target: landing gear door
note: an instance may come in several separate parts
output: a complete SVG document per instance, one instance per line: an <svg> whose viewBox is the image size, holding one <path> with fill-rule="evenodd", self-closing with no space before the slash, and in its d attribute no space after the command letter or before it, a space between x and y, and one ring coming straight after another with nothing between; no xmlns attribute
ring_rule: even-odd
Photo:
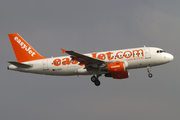
<svg viewBox="0 0 180 120"><path fill-rule="evenodd" d="M143 47L145 48L145 59L150 59L151 57L151 55L150 48Z"/></svg>
<svg viewBox="0 0 180 120"><path fill-rule="evenodd" d="M43 69L44 71L49 70L48 67L48 60L44 60L42 61L43 63Z"/></svg>

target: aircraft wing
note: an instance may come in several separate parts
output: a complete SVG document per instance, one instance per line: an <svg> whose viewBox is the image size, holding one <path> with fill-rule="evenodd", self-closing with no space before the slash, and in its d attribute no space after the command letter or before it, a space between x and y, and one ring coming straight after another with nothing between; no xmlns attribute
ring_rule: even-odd
<svg viewBox="0 0 180 120"><path fill-rule="evenodd" d="M91 57L84 55L80 53L78 53L74 51L70 50L70 51L62 49L61 49L63 53L66 53L72 56L69 56L73 59L71 60L75 60L81 63L78 64L80 65L85 64L85 66L92 64L100 64L104 63L104 61Z"/></svg>

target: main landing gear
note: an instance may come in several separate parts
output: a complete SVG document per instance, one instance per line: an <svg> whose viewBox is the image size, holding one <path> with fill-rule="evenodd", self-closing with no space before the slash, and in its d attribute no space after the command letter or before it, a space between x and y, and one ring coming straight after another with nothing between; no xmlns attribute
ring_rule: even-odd
<svg viewBox="0 0 180 120"><path fill-rule="evenodd" d="M149 67L148 65L147 70L149 74L148 75L150 79L152 76L153 76L151 72L150 65Z"/></svg>
<svg viewBox="0 0 180 120"><path fill-rule="evenodd" d="M97 74L97 76L93 75L91 78L91 81L97 86L99 86L101 84L98 78L102 75L101 74Z"/></svg>

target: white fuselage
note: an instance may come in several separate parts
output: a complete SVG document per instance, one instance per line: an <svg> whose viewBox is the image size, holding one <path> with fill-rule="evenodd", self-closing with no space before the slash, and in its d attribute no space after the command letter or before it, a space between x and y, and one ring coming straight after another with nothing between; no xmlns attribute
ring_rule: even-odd
<svg viewBox="0 0 180 120"><path fill-rule="evenodd" d="M167 63L173 60L173 56L170 54L163 51L162 49L153 47L140 47L142 48L125 49L121 50L109 51L101 52L97 52L86 54L84 54L84 55L105 61L107 63L113 62L124 61L126 66L126 69L132 69L141 68L149 66L155 66ZM64 56L60 57L55 57L44 59L31 61L27 62L22 62L26 64L32 65L32 67L28 68L19 68L13 65L9 65L8 69L17 71L33 73L51 75L67 76L72 75L83 75L98 74L102 74L107 73L101 71L97 69L93 69L89 71L86 70L88 69L83 69L86 67L83 65L79 65L79 62L73 60L72 61L70 56ZM97 64L96 64L92 67L94 68L98 68Z"/></svg>

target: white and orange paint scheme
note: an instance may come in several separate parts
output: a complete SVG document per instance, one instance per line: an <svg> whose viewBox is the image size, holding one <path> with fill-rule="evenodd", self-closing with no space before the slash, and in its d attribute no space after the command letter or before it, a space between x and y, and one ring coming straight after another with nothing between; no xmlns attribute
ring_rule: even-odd
<svg viewBox="0 0 180 120"><path fill-rule="evenodd" d="M147 67L148 75L151 79L152 75L150 69L150 67L159 65L167 63L174 59L173 55L166 52L160 48L153 47L149 47L143 46L145 47L126 49L100 52L96 52L85 54L83 54L70 50L61 49L63 53L69 54L71 56L66 56L49 58L43 57L18 34L17 33L8 34L10 40L15 54L18 62L13 61L9 61L12 65L8 66L8 69L11 70L32 73L50 75L66 76L75 75L92 75L91 80L96 86L100 85L99 77L103 74L107 77L111 77L114 79L124 79L129 77L129 73L128 70L131 69L142 68Z"/></svg>

